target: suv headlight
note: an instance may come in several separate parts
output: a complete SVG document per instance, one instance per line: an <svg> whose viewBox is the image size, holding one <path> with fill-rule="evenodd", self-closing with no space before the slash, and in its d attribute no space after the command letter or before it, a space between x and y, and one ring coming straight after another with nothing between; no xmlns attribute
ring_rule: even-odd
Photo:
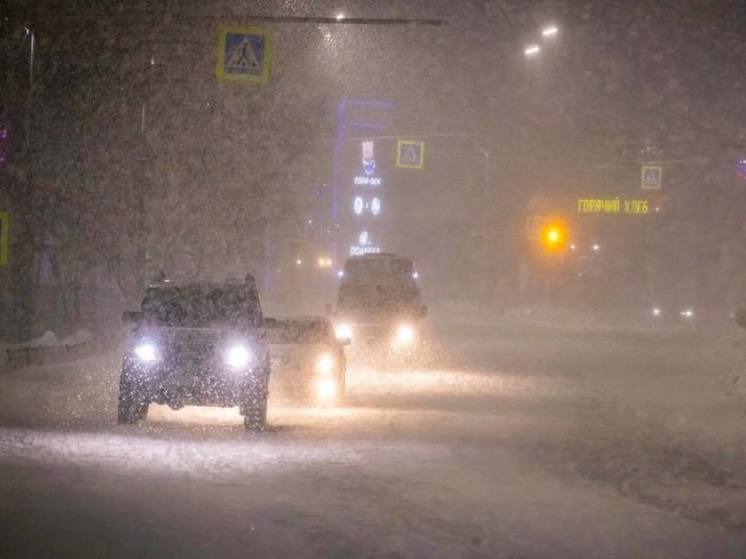
<svg viewBox="0 0 746 559"><path fill-rule="evenodd" d="M154 343L150 342L142 342L134 348L134 352L137 357L143 362L149 363L157 361L159 358L158 350Z"/></svg>
<svg viewBox="0 0 746 559"><path fill-rule="evenodd" d="M234 369L243 369L248 367L252 360L253 355L251 351L247 346L241 344L237 344L228 348L225 355L225 364Z"/></svg>

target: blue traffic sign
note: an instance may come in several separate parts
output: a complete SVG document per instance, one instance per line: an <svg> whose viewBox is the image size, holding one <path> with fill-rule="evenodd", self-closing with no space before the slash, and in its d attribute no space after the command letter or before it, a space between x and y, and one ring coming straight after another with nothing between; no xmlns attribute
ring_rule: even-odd
<svg viewBox="0 0 746 559"><path fill-rule="evenodd" d="M661 166L647 165L643 165L641 173L641 188L644 190L660 190L662 187L662 176L663 170Z"/></svg>
<svg viewBox="0 0 746 559"><path fill-rule="evenodd" d="M219 35L217 57L216 78L220 81L243 82L266 82L269 78L272 38L270 33L262 28L254 27L220 26Z"/></svg>
<svg viewBox="0 0 746 559"><path fill-rule="evenodd" d="M424 165L424 152L425 146L424 142L405 140L397 140L397 152L396 165L401 168L422 169Z"/></svg>

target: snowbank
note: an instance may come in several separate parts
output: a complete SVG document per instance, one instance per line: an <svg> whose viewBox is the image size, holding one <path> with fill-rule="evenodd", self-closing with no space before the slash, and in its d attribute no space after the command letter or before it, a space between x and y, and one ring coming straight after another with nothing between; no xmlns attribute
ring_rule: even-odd
<svg viewBox="0 0 746 559"><path fill-rule="evenodd" d="M52 362L73 360L82 357L93 347L94 337L90 331L81 329L72 334L61 338L54 331L47 331L39 337L20 343L0 345L0 369L15 369L34 364L38 365Z"/></svg>

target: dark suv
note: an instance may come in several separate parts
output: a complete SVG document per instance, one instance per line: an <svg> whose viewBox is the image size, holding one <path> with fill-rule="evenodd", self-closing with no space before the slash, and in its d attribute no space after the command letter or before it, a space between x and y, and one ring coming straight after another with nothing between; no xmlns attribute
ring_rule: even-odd
<svg viewBox="0 0 746 559"><path fill-rule="evenodd" d="M262 314L259 295L249 275L245 283L214 283L204 282L175 285L165 283L149 287L142 302L141 311L124 313L124 319L136 323L124 353L120 383L118 417L119 423L130 424L146 418L149 403L167 404L174 409L189 405L239 406L246 428L250 430L262 430L266 423L270 362L269 350L260 332Z"/></svg>

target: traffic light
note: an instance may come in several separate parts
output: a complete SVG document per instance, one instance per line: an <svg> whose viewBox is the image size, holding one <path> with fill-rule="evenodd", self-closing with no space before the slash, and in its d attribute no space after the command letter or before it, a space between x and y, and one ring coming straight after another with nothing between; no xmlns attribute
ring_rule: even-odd
<svg viewBox="0 0 746 559"><path fill-rule="evenodd" d="M563 224L554 222L546 224L541 233L540 239L542 246L545 250L555 252L564 249L567 243L568 237L567 229Z"/></svg>

